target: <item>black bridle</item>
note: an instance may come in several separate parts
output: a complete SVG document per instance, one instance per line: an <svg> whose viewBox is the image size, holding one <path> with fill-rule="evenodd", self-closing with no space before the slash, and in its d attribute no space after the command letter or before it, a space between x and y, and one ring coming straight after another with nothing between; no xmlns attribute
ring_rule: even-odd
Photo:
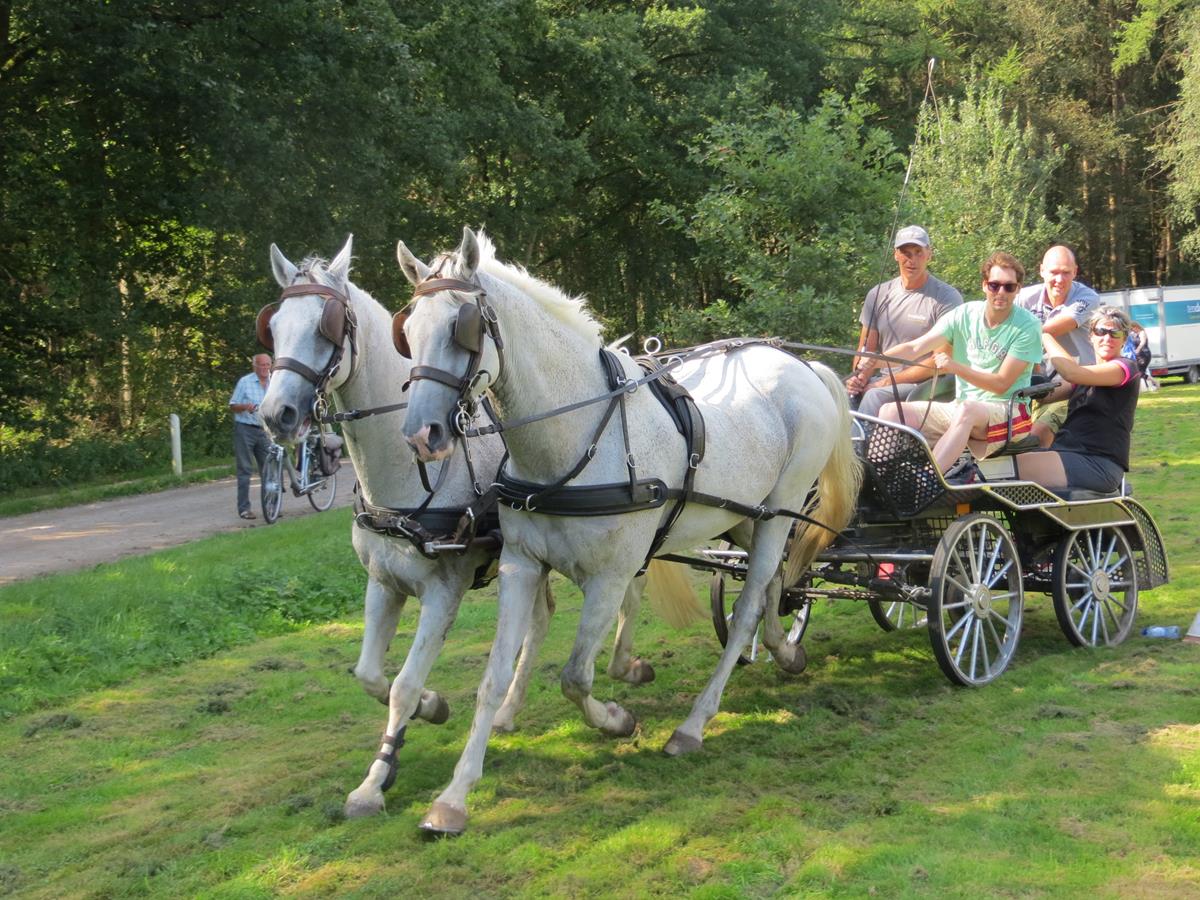
<svg viewBox="0 0 1200 900"><path fill-rule="evenodd" d="M295 372L313 385L319 401L323 399L329 384L339 371L345 352L345 346L348 339L351 354L350 371L352 376L357 352L357 321L346 295L332 287L312 281L289 285L283 289L278 300L263 307L257 315L256 331L259 342L267 350L274 353L274 341L270 326L271 320L283 302L288 298L317 295L324 298L318 332L333 344L334 349L326 366L319 373L297 359L281 356L273 361L272 371L287 370ZM310 272L299 273L311 277Z"/></svg>
<svg viewBox="0 0 1200 900"><path fill-rule="evenodd" d="M462 376L431 366L412 366L408 384L421 380L432 380L456 390L456 412L450 424L457 435L465 435L474 417L477 401L475 390L480 377L487 376L489 387L495 387L503 370L503 342L496 313L481 285L455 278L441 277L436 272L416 285L410 304L393 317L393 343L398 352L410 360L413 355L403 330L414 304L420 297L448 291L465 295L471 298L460 306L452 331L452 342L468 354L468 364ZM485 335L493 341L498 359L498 371L494 375L481 367Z"/></svg>

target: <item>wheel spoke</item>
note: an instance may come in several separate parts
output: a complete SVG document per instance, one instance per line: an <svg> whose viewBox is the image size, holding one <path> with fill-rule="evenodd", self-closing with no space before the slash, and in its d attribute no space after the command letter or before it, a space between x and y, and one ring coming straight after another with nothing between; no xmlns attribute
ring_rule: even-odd
<svg viewBox="0 0 1200 900"><path fill-rule="evenodd" d="M998 655L1002 657L1004 648L1004 641L996 630L995 625L992 620L994 616L989 616L986 622L988 630L990 631L997 648Z"/></svg>
<svg viewBox="0 0 1200 900"><path fill-rule="evenodd" d="M987 636L984 630L984 624L982 620L977 624L976 631L978 635L978 640L983 659L984 670L985 674L990 674L992 667L987 645Z"/></svg>
<svg viewBox="0 0 1200 900"><path fill-rule="evenodd" d="M955 578L948 574L945 579L956 588L962 594L968 594L970 589L969 586L959 581Z"/></svg>
<svg viewBox="0 0 1200 900"><path fill-rule="evenodd" d="M1076 611L1078 610L1095 597L1092 591L1088 590L1081 596L1080 600L1071 607L1072 611Z"/></svg>
<svg viewBox="0 0 1200 900"><path fill-rule="evenodd" d="M985 568L980 576L990 573L996 573L996 568L1002 548L1002 544L997 540L993 546L992 552ZM993 575L991 579L986 582L990 588L1000 575L1006 573L1011 566L1011 561L998 573Z"/></svg>
<svg viewBox="0 0 1200 900"><path fill-rule="evenodd" d="M973 612L968 612L946 635L946 640L949 644L953 639L956 633L965 629L958 647L958 650L955 656L955 661L956 665L961 665L961 659L967 643L966 634L970 632L970 625L974 621L975 617Z"/></svg>
<svg viewBox="0 0 1200 900"><path fill-rule="evenodd" d="M959 571L969 582L971 579L971 570L968 565L963 559L956 545L953 552L952 561L957 563ZM947 565L947 577L952 578L949 565Z"/></svg>
<svg viewBox="0 0 1200 900"><path fill-rule="evenodd" d="M991 578L986 583L989 588L993 587L1000 578L1006 578L1009 572L1015 564L1015 559L1009 559L1001 569L993 574Z"/></svg>
<svg viewBox="0 0 1200 900"><path fill-rule="evenodd" d="M1120 556L1112 565L1105 568L1106 573L1111 577L1115 577L1117 573L1124 570L1124 568L1127 564L1131 565L1131 559L1127 556Z"/></svg>

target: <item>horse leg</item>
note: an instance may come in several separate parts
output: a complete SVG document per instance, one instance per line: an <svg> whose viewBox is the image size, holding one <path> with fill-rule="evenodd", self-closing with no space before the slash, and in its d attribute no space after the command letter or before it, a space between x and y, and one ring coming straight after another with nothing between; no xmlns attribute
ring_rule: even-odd
<svg viewBox="0 0 1200 900"><path fill-rule="evenodd" d="M699 750L702 746L704 726L717 713L724 687L739 657L751 639L764 610L769 586L777 575L791 523L786 518L778 517L756 524L748 561L746 578L742 593L735 606L729 637L716 669L705 688L697 698L688 717L675 731L664 747L665 754L675 756Z"/></svg>
<svg viewBox="0 0 1200 900"><path fill-rule="evenodd" d="M409 720L418 715L436 724L444 722L449 713L448 706L435 692L423 690L427 677L443 646L446 635L455 618L463 593L459 584L452 588L437 583L422 593L419 620L413 643L401 669L390 688L388 721L379 751L360 786L348 795L345 807L346 817L363 817L381 812L384 807L383 793L395 781L397 766L396 755L403 742L403 734Z"/></svg>
<svg viewBox="0 0 1200 900"><path fill-rule="evenodd" d="M655 677L655 671L649 663L639 657L632 656L633 635L637 616L640 609L645 579L643 575L633 580L628 587L618 616L617 633L614 643L613 654L606 672L611 678L633 684L643 684L652 682Z"/></svg>
<svg viewBox="0 0 1200 900"><path fill-rule="evenodd" d="M457 835L465 830L468 816L466 802L467 795L480 778L488 740L495 714L508 691L519 646L529 628L536 595L547 575L544 566L519 553L510 544L506 544L501 556L497 630L483 679L478 692L476 710L465 748L450 783L433 803L420 824L422 830L434 834Z"/></svg>
<svg viewBox="0 0 1200 900"><path fill-rule="evenodd" d="M785 631L778 613L782 594L782 572L778 572L768 586L763 619L763 642L770 652L775 663L782 669L791 674L801 674L807 666L806 652L800 643L788 644Z"/></svg>
<svg viewBox="0 0 1200 900"><path fill-rule="evenodd" d="M388 703L389 682L383 671L386 652L396 632L398 621L407 597L388 588L373 578L369 578L364 601L364 630L359 660L352 671L366 692L384 704Z"/></svg>
<svg viewBox="0 0 1200 900"><path fill-rule="evenodd" d="M603 703L591 696L595 661L601 642L612 626L622 599L626 597L631 581L606 575L590 578L583 586L585 600L574 647L561 676L562 692L579 707L587 724L609 735L623 737L631 735L637 726L633 716L614 701Z"/></svg>
<svg viewBox="0 0 1200 900"><path fill-rule="evenodd" d="M547 576L538 592L533 608L530 626L522 644L515 673L506 697L493 722L492 730L497 733L514 731L515 727L515 716L523 708L527 689L540 648L548 630L550 619L554 611L554 602Z"/></svg>

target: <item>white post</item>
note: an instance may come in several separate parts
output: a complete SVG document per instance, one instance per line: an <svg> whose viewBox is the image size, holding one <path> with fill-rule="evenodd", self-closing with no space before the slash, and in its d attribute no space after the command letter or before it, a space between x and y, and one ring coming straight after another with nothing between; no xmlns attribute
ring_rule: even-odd
<svg viewBox="0 0 1200 900"><path fill-rule="evenodd" d="M183 473L182 466L181 433L180 419L177 414L171 413L169 417L170 425L171 439L172 461L174 474L178 477L181 477Z"/></svg>

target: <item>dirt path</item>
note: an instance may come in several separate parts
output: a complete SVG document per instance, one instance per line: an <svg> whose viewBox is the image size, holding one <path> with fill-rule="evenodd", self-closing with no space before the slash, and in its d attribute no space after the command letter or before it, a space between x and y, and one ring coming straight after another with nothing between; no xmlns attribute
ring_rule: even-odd
<svg viewBox="0 0 1200 900"><path fill-rule="evenodd" d="M192 541L216 533L265 525L258 504L259 491L257 478L252 481L251 495L255 503L256 520L240 520L235 512L236 480L232 476L220 481L104 501L79 506L0 519L0 585L52 573L75 570ZM355 471L346 459L338 473L336 506L351 505ZM283 519L314 513L308 501L286 494L283 503Z"/></svg>

